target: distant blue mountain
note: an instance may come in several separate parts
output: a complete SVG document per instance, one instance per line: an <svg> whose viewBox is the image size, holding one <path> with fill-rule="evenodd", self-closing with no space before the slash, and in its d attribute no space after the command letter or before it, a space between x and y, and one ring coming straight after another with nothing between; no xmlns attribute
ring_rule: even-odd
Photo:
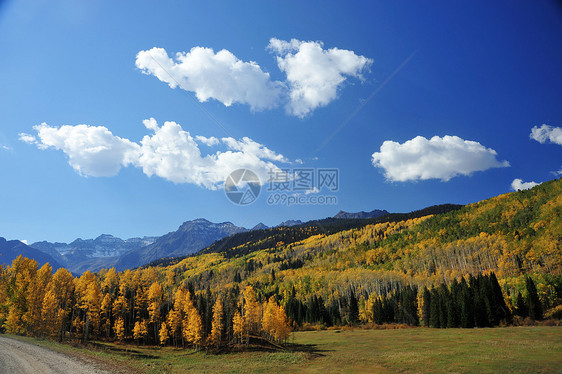
<svg viewBox="0 0 562 374"><path fill-rule="evenodd" d="M375 210L368 212L363 211L354 213L351 213L343 211L338 212L334 217L334 218L343 219L358 219L377 218L389 214L389 212L385 210L381 210L375 209Z"/></svg>
<svg viewBox="0 0 562 374"><path fill-rule="evenodd" d="M38 267L40 267L46 263L49 263L52 267L54 271L62 267L53 257L37 249L30 247L18 240L11 240L9 241L2 237L0 237L0 264L4 266L11 265L14 259L21 255L28 258L33 259L38 262Z"/></svg>

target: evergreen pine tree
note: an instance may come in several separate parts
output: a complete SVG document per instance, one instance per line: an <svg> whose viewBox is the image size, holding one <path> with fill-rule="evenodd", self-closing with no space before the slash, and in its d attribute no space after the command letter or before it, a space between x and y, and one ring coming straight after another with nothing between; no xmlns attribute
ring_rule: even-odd
<svg viewBox="0 0 562 374"><path fill-rule="evenodd" d="M440 297L438 292L437 289L433 288L430 293L431 294L430 303L430 314L429 323L430 327L437 328L441 327L440 326L440 307L439 309L440 301Z"/></svg>
<svg viewBox="0 0 562 374"><path fill-rule="evenodd" d="M439 287L438 294L439 292L439 322L440 322L439 326L442 328L446 328L448 324L448 319L447 304L449 303L450 297L449 292L446 286L442 283Z"/></svg>
<svg viewBox="0 0 562 374"><path fill-rule="evenodd" d="M426 287L424 287L423 296L422 301L423 299L422 312L422 317L423 323L425 327L429 327L430 325L431 305L431 295L429 291Z"/></svg>
<svg viewBox="0 0 562 374"><path fill-rule="evenodd" d="M471 290L465 280L463 279L460 284L460 291L461 295L460 297L461 301L460 316L460 326L464 328L470 328L474 327L474 310L473 312L474 303Z"/></svg>
<svg viewBox="0 0 562 374"><path fill-rule="evenodd" d="M540 301L536 287L532 279L528 276L526 276L526 286L527 292L526 303L528 310L529 317L533 320L541 320L543 317L542 305Z"/></svg>
<svg viewBox="0 0 562 374"><path fill-rule="evenodd" d="M504 320L508 323L511 323L512 319L511 312L508 307L503 296L503 293L495 274L492 272L489 277L492 291L492 296L494 299L494 303L493 303L495 310L493 311L495 315L498 322Z"/></svg>
<svg viewBox="0 0 562 374"><path fill-rule="evenodd" d="M358 301L355 294L352 289L351 291L350 289L349 300L349 321L352 323L356 323L358 320L359 312Z"/></svg>

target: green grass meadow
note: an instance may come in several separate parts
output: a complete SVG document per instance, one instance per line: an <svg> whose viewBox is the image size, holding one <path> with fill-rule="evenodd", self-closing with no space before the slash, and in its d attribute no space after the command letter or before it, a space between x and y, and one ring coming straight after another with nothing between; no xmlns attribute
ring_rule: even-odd
<svg viewBox="0 0 562 374"><path fill-rule="evenodd" d="M416 328L389 330L331 330L295 332L288 351L278 352L248 351L215 355L168 347L136 346L107 343L97 343L89 348L79 348L31 338L18 338L73 355L85 357L102 362L109 362L111 369L124 372L153 373L178 373L191 372L216 373L397 373L562 373L562 327L520 327L477 329L438 329Z"/></svg>

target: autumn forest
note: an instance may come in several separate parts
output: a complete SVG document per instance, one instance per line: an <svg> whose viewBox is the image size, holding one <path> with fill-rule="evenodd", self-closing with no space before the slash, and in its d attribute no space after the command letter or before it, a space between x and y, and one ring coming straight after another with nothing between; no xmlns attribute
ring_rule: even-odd
<svg viewBox="0 0 562 374"><path fill-rule="evenodd" d="M213 350L246 345L258 341L281 347L289 338L292 330L346 326L404 325L443 328L459 327L468 328L528 323L562 315L562 303L562 180L554 180L527 190L507 194L465 206L450 206L424 214L396 215L368 220L313 222L294 227L275 228L240 234L222 240L192 256L159 261L146 267L118 272L112 269L75 276L65 269L59 269L54 273L48 264L38 268L37 262L20 256L10 266L0 267L0 324L3 331L13 334L44 337L60 341L108 340L131 344L155 344Z"/></svg>

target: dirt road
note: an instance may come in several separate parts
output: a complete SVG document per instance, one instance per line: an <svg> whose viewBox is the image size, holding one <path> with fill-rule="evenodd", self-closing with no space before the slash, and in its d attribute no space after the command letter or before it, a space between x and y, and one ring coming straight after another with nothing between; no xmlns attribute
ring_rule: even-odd
<svg viewBox="0 0 562 374"><path fill-rule="evenodd" d="M0 336L0 373L5 374L36 373L79 374L84 374L88 373L105 374L109 372L94 366L93 364L84 362L69 356L27 343Z"/></svg>

